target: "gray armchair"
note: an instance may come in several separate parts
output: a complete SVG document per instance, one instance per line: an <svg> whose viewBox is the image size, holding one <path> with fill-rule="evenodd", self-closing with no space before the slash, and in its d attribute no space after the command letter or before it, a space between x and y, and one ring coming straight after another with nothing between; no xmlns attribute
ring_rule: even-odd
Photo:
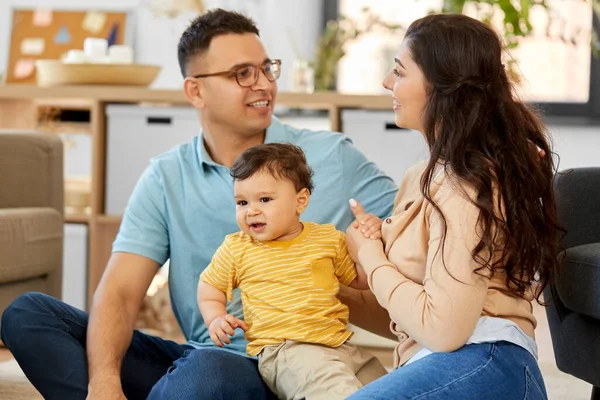
<svg viewBox="0 0 600 400"><path fill-rule="evenodd" d="M560 370L593 384L591 399L600 399L600 167L598 168L579 168L557 175L554 186L555 190L559 221L568 231L562 243L566 251L556 283L545 290L544 297L550 304L546 309L557 366Z"/></svg>
<svg viewBox="0 0 600 400"><path fill-rule="evenodd" d="M0 133L0 314L20 294L30 291L39 291L60 299L62 284L63 219L63 145L58 137L46 134L24 133Z"/></svg>

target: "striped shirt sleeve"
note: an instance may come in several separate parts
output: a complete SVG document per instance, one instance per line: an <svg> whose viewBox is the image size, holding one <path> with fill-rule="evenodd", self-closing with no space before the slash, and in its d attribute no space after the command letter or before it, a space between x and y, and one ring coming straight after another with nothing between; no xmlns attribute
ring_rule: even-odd
<svg viewBox="0 0 600 400"><path fill-rule="evenodd" d="M357 277L357 273L354 261L352 259L348 251L345 234L341 232L337 231L339 238L337 249L337 254L334 267L336 276L341 284L347 286Z"/></svg>
<svg viewBox="0 0 600 400"><path fill-rule="evenodd" d="M233 300L232 294L234 289L237 287L236 270L236 262L235 257L231 249L233 239L228 235L222 245L218 248L213 257L210 264L207 267L201 274L200 279L204 282L213 286L225 293L229 301Z"/></svg>

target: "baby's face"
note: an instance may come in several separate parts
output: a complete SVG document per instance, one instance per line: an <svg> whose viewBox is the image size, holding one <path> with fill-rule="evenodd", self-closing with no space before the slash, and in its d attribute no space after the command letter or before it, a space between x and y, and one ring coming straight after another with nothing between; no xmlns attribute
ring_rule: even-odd
<svg viewBox="0 0 600 400"><path fill-rule="evenodd" d="M245 180L234 182L234 192L236 204L236 220L241 230L255 239L260 241L283 240L293 239L301 228L299 217L306 207L307 199L301 199L307 196L303 191L297 192L292 182L285 179L277 179L267 172L260 172Z"/></svg>

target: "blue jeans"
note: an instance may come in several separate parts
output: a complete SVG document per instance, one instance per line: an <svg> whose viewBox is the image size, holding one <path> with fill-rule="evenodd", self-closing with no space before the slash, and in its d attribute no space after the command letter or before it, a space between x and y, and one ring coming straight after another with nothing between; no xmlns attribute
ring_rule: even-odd
<svg viewBox="0 0 600 400"><path fill-rule="evenodd" d="M127 399L271 399L275 398L259 376L257 361L219 349L195 349L188 345L182 345L135 331L130 345L124 358L121 371L122 387ZM28 378L45 399L86 399L88 379L86 351L86 335L88 315L84 312L46 295L39 293L27 293L19 297L7 308L2 316L1 335L3 341L10 350Z"/></svg>
<svg viewBox="0 0 600 400"><path fill-rule="evenodd" d="M463 400L472 399L530 400L547 399L545 387L536 359L526 350L512 343L501 341L502 342L467 345L451 353L433 353L404 367L400 368L369 384L348 398L354 400L367 399L371 400L384 399L459 399Z"/></svg>

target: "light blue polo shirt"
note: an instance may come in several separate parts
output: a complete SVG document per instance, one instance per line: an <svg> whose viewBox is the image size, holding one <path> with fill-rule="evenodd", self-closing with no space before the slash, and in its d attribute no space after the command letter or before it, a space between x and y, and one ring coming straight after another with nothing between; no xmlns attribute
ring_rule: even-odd
<svg viewBox="0 0 600 400"><path fill-rule="evenodd" d="M197 287L200 275L210 262L214 253L227 235L239 231L235 218L235 204L233 196L233 182L228 168L212 161L204 145L202 134L190 141L154 158L139 180L128 203L119 232L113 246L113 252L125 252L137 254L151 259L162 265L170 258L169 277L170 294L173 310L187 340L194 347L214 347L197 305ZM274 119L267 130L264 142L288 142L300 146L306 154L308 163L314 172L314 190L308 207L302 215L302 220L334 224L343 232L353 219L348 204L349 198L355 198L363 204L366 210L382 218L391 214L397 188L392 179L386 176L355 147L348 138L338 133L297 129ZM239 329L226 349L245 355L246 340ZM234 301L227 305L228 312L239 318L243 317L239 291L234 291Z"/></svg>

